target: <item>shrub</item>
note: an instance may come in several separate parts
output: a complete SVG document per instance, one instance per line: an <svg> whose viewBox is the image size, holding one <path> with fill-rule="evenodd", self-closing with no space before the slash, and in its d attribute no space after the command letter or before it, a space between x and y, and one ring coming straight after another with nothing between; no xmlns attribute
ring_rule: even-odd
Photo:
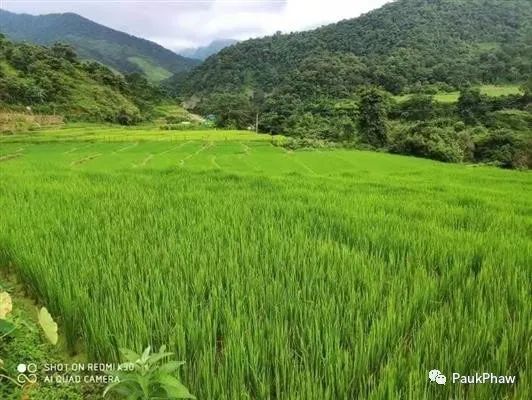
<svg viewBox="0 0 532 400"><path fill-rule="evenodd" d="M272 141L273 145L282 147L286 148L290 150L305 149L310 149L321 148L334 147L339 146L333 142L328 141L320 139L305 137L299 138L288 137L282 140Z"/></svg>
<svg viewBox="0 0 532 400"><path fill-rule="evenodd" d="M496 111L488 114L486 124L487 126L498 129L506 129L522 131L532 131L532 114L526 111L522 111L514 109L506 110Z"/></svg>
<svg viewBox="0 0 532 400"><path fill-rule="evenodd" d="M187 117L186 116L178 115L169 115L171 116L167 116L164 118L167 124L178 124L183 122L187 122L189 121Z"/></svg>
<svg viewBox="0 0 532 400"><path fill-rule="evenodd" d="M433 159L446 162L461 162L464 158L464 137L459 135L451 128L442 128L428 124L418 124L407 128L402 128L394 135L389 150L394 153L409 155Z"/></svg>
<svg viewBox="0 0 532 400"><path fill-rule="evenodd" d="M116 116L116 122L120 124L121 125L132 125L138 122L140 118L136 115L132 114L127 111L123 109L121 109Z"/></svg>
<svg viewBox="0 0 532 400"><path fill-rule="evenodd" d="M526 140L519 135L507 129L500 129L489 133L475 139L474 157L477 162L487 162L505 168L530 168L532 160L532 144L530 139Z"/></svg>
<svg viewBox="0 0 532 400"><path fill-rule="evenodd" d="M398 108L397 113L400 118L412 121L420 121L427 120L431 119L434 115L434 101L432 96L428 95L413 95L405 101L399 104L397 108Z"/></svg>
<svg viewBox="0 0 532 400"><path fill-rule="evenodd" d="M484 120L487 112L489 111L489 101L486 96L481 94L479 89L468 88L461 91L457 106L457 111L463 122L469 125L474 125Z"/></svg>
<svg viewBox="0 0 532 400"><path fill-rule="evenodd" d="M207 124L201 124L186 122L181 122L183 123L175 124L165 124L158 127L162 130L168 130L168 131L172 130L179 131L198 130L202 130L213 129Z"/></svg>

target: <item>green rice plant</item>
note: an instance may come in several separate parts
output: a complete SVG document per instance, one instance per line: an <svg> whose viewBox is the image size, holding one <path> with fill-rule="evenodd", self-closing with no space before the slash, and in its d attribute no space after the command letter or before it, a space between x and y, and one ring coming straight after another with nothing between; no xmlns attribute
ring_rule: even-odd
<svg viewBox="0 0 532 400"><path fill-rule="evenodd" d="M123 129L121 141L119 128L83 124L45 133L0 138L0 156L19 154L0 161L0 267L10 264L34 295L62 322L61 331L71 349L85 348L88 360L118 362L118 344L131 349L164 344L188 365L181 378L199 399L328 399L531 398L532 388L527 372L532 362L530 349L532 237L532 179L529 173L438 162L387 154L341 149L289 152L249 133L215 131L186 138L159 140L161 132ZM515 385L431 385L426 373L435 368L445 373L482 371L519 376ZM219 133L231 135L228 140L216 139Z"/></svg>

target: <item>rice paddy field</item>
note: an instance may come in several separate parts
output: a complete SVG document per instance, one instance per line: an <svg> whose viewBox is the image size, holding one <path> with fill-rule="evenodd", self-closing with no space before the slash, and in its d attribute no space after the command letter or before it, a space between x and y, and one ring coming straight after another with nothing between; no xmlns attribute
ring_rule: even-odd
<svg viewBox="0 0 532 400"><path fill-rule="evenodd" d="M199 399L532 399L531 364L532 180L531 173L461 165L449 165L427 160L351 150L306 151L288 152L272 145L270 137L235 131L163 132L148 128L128 129L90 125L77 125L55 130L0 137L0 266L10 265L59 322L61 334L71 348L82 349L90 360L116 360L118 346L140 349L149 344L167 344L186 364L181 379ZM517 376L517 384L452 384L452 372L468 375L485 372ZM448 377L446 386L429 382L427 372L436 368Z"/></svg>
<svg viewBox="0 0 532 400"><path fill-rule="evenodd" d="M478 87L481 93L487 96L492 97L497 97L513 95L518 95L522 93L522 91L519 85L482 85ZM460 91L453 91L451 92L442 92L438 93L433 96L434 100L439 103L456 103L460 96ZM400 96L395 96L395 98L398 102L402 102L410 98L412 95L402 95Z"/></svg>

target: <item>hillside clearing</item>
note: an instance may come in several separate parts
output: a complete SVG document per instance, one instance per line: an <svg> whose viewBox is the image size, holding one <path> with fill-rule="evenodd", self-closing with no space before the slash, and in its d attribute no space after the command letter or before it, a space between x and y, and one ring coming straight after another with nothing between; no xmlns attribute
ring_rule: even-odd
<svg viewBox="0 0 532 400"><path fill-rule="evenodd" d="M496 97L512 95L518 95L523 93L519 85L480 85L479 88L482 94L492 97ZM434 95L434 100L441 103L456 103L459 98L460 94L459 90L447 93L441 92ZM409 95L395 96L394 97L398 102L402 102L410 98L413 95L407 94Z"/></svg>

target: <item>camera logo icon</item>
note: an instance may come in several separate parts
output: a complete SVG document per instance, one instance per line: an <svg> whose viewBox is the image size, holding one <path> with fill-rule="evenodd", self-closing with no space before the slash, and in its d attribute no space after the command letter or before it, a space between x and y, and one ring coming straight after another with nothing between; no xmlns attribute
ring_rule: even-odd
<svg viewBox="0 0 532 400"><path fill-rule="evenodd" d="M19 373L17 377L17 382L21 384L30 383L37 383L37 374L36 376L37 369L37 365L33 363L25 364L22 363L17 366L17 372Z"/></svg>
<svg viewBox="0 0 532 400"><path fill-rule="evenodd" d="M431 382L435 382L440 385L445 385L446 383L446 379L445 375L442 374L441 371L437 370L438 369L434 369L430 371L429 371L428 375Z"/></svg>

